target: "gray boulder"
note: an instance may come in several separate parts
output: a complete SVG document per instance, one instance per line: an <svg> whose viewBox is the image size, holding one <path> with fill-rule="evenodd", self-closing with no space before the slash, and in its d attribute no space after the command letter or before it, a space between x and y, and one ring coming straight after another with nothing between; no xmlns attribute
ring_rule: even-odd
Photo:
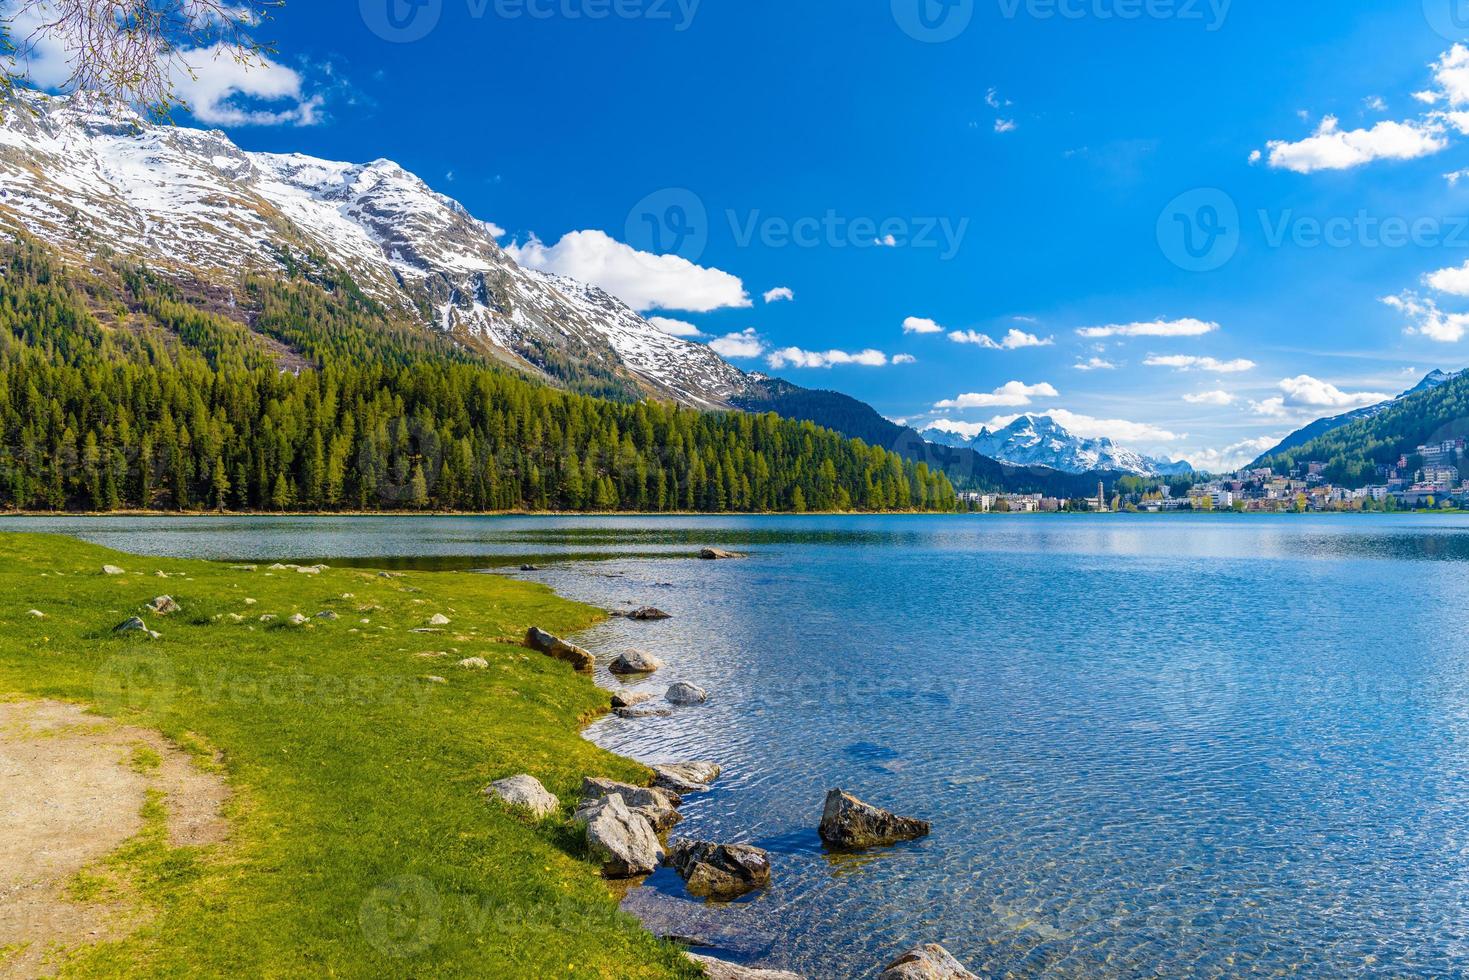
<svg viewBox="0 0 1469 980"><path fill-rule="evenodd" d="M716 548L708 547L701 550L699 557L703 560L734 560L746 557L745 555L738 553Z"/></svg>
<svg viewBox="0 0 1469 980"><path fill-rule="evenodd" d="M630 692L624 691L611 694L611 705L614 709L625 708L630 708L653 699L655 695L650 692Z"/></svg>
<svg viewBox="0 0 1469 980"><path fill-rule="evenodd" d="M609 665L609 669L612 673L621 675L653 673L666 666L663 660L647 652L632 650L620 655Z"/></svg>
<svg viewBox="0 0 1469 980"><path fill-rule="evenodd" d="M683 877L689 894L699 897L726 900L736 898L770 884L771 868L767 852L749 845L728 845L699 841L679 841L671 847L667 861Z"/></svg>
<svg viewBox="0 0 1469 980"><path fill-rule="evenodd" d="M639 621L660 621L672 618L670 614L654 607L641 607L628 612L619 614L630 620Z"/></svg>
<svg viewBox="0 0 1469 980"><path fill-rule="evenodd" d="M499 800L509 806L527 811L537 818L544 818L558 812L561 806L558 798L545 789L539 781L530 775L521 774L494 782L484 791L489 798Z"/></svg>
<svg viewBox="0 0 1469 980"><path fill-rule="evenodd" d="M666 700L673 704L683 706L702 704L708 701L709 695L705 690L695 685L684 682L679 682L669 687L665 695Z"/></svg>
<svg viewBox="0 0 1469 980"><path fill-rule="evenodd" d="M131 636L139 636L155 640L160 638L160 634L149 629L144 621L138 617L132 617L115 627L113 631L116 635Z"/></svg>
<svg viewBox="0 0 1469 980"><path fill-rule="evenodd" d="M819 830L822 840L835 847L855 849L888 845L925 836L930 833L931 825L925 821L899 816L870 805L839 789L832 789L827 796Z"/></svg>
<svg viewBox="0 0 1469 980"><path fill-rule="evenodd" d="M167 616L181 611L181 606L170 596L164 595L156 597L153 601L148 604L148 608L158 615Z"/></svg>
<svg viewBox="0 0 1469 980"><path fill-rule="evenodd" d="M578 671L591 672L595 667L595 659L591 653L542 630L533 627L527 632L525 644L529 648L570 664Z"/></svg>
<svg viewBox="0 0 1469 980"><path fill-rule="evenodd" d="M764 970L744 967L706 956L685 952L685 957L701 968L710 980L805 980L801 975L785 971Z"/></svg>
<svg viewBox="0 0 1469 980"><path fill-rule="evenodd" d="M676 825L682 818L678 811L683 799L676 793L654 787L640 787L603 778L588 777L583 780L581 796L583 801L579 810L614 795L619 796L630 809L644 816L655 831L662 833Z"/></svg>
<svg viewBox="0 0 1469 980"><path fill-rule="evenodd" d="M485 658L479 657L471 657L458 661L456 666L462 669L471 670L488 670L489 664Z"/></svg>
<svg viewBox="0 0 1469 980"><path fill-rule="evenodd" d="M977 976L969 971L940 944L926 944L909 951L890 964L880 975L879 980L978 980Z"/></svg>
<svg viewBox="0 0 1469 980"><path fill-rule="evenodd" d="M103 566L102 569L103 574L109 576L117 576L126 574L124 569L113 565L108 564Z"/></svg>
<svg viewBox="0 0 1469 980"><path fill-rule="evenodd" d="M645 817L629 808L621 796L614 794L577 808L576 819L585 825L589 850L602 867L603 874L611 878L626 878L651 874L666 855L657 835Z"/></svg>
<svg viewBox="0 0 1469 980"><path fill-rule="evenodd" d="M719 765L707 762L690 762L686 763L670 763L651 766L655 774L655 787L670 790L676 793L685 794L707 790L710 784L721 775L722 770Z"/></svg>

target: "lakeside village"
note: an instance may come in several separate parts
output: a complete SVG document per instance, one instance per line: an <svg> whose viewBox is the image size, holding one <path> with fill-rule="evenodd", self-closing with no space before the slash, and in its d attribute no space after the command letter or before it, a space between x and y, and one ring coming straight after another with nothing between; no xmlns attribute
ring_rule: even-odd
<svg viewBox="0 0 1469 980"><path fill-rule="evenodd" d="M1347 488L1333 484L1327 477L1328 464L1319 462L1302 463L1283 475L1269 468L1244 469L1231 475L1196 482L1186 477L1169 480L1132 476L1119 478L1110 495L1100 482L1096 497L1065 499L1036 494L960 493L961 506L976 513L1095 512L1159 513L1173 511L1219 511L1279 513L1469 509L1469 482L1461 473L1466 445L1464 438L1419 446L1414 453L1401 456L1395 465L1376 468L1380 483L1359 488Z"/></svg>

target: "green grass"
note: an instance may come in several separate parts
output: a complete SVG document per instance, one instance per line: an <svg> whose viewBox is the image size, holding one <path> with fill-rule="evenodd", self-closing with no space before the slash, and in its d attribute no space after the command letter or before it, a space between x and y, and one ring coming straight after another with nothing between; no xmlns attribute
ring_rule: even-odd
<svg viewBox="0 0 1469 980"><path fill-rule="evenodd" d="M83 949L65 963L64 976L549 977L693 977L674 946L657 941L617 909L612 893L588 861L568 810L583 775L644 781L646 771L583 740L578 728L606 707L607 695L567 667L518 646L530 624L565 633L590 625L601 613L560 599L543 587L473 573L409 572L392 579L361 569L331 569L318 576L190 561L132 557L56 536L0 533L0 697L48 697L81 703L127 723L161 730L207 767L220 768L232 786L230 842L197 851L170 847L156 798L144 809L144 830L107 861L77 877L71 892L81 898L123 888L151 913L148 924L124 940ZM538 824L485 801L481 791L490 781L520 772L533 773L567 804L561 816ZM115 637L111 628L137 614L163 636L156 641ZM161 618L143 607L160 593L174 596L184 611ZM452 620L442 633L413 634L438 612ZM472 655L488 659L491 669L471 673L453 665ZM311 617L327 609L341 618L287 626L294 612ZM143 771L159 764L155 754L141 749L130 762ZM128 570L122 577L101 574L105 562Z"/></svg>

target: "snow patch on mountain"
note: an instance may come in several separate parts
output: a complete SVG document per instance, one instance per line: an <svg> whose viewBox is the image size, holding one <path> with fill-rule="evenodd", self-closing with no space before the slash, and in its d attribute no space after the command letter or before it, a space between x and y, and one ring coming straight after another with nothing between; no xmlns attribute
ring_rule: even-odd
<svg viewBox="0 0 1469 980"><path fill-rule="evenodd" d="M952 447L971 449L984 456L1017 466L1039 466L1074 474L1102 471L1118 472L1149 477L1173 475L1192 472L1188 464L1153 458L1116 445L1110 438L1084 438L1074 435L1048 416L1022 415L1004 428L994 431L982 427L972 439L952 427L932 426L921 433L925 440Z"/></svg>

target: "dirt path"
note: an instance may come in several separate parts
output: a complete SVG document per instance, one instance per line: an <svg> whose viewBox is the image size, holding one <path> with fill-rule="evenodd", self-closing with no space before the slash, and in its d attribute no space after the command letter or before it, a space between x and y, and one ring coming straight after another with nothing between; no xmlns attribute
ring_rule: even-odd
<svg viewBox="0 0 1469 980"><path fill-rule="evenodd" d="M54 974L58 954L83 945L121 938L144 921L147 911L121 899L98 903L77 902L67 892L74 875L110 854L143 829L142 810L151 789L163 792L170 842L176 846L196 846L223 841L229 829L221 811L229 792L222 778L197 768L189 756L155 732L125 726L88 714L80 706L50 701L0 702L0 977L33 977Z"/></svg>

